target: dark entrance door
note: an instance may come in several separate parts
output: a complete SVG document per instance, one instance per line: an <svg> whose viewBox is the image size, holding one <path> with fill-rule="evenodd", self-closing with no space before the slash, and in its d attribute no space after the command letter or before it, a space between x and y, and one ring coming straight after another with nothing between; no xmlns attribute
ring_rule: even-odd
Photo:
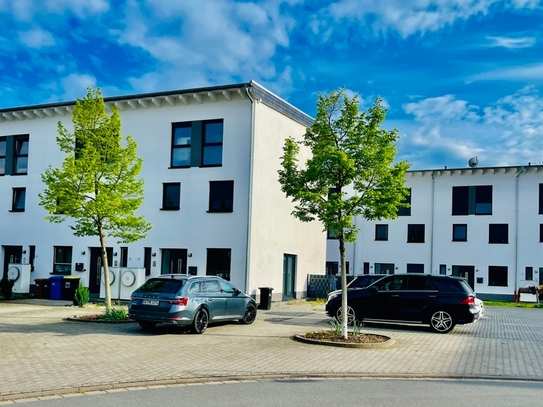
<svg viewBox="0 0 543 407"><path fill-rule="evenodd" d="M187 274L187 249L162 249L162 263L161 274Z"/></svg>
<svg viewBox="0 0 543 407"><path fill-rule="evenodd" d="M296 260L296 255L284 254L283 271L283 288L282 299L284 300L293 299L295 292L294 286L295 288Z"/></svg>
<svg viewBox="0 0 543 407"><path fill-rule="evenodd" d="M91 294L100 294L100 282L102 271L101 272L103 263L102 264L101 248L97 247L91 247L90 250L89 280L89 290ZM112 267L113 248L106 248L108 259L108 266Z"/></svg>
<svg viewBox="0 0 543 407"><path fill-rule="evenodd" d="M7 277L8 265L11 263L22 263L22 246L3 246L4 252L3 275L3 277Z"/></svg>
<svg viewBox="0 0 543 407"><path fill-rule="evenodd" d="M474 286L475 278L475 271L474 266L467 266L453 265L452 268L452 275L455 276L464 277L473 290L475 290Z"/></svg>

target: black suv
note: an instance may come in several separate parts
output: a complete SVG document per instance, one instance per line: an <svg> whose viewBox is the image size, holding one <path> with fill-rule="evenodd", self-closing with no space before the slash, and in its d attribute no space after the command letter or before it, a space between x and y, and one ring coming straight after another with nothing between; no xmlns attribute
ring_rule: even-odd
<svg viewBox="0 0 543 407"><path fill-rule="evenodd" d="M347 289L348 302L347 315L349 323L360 322L365 319L428 324L435 332L446 333L452 330L456 324L465 324L473 322L479 317L479 312L475 306L475 294L464 278L440 275L402 274L394 274L382 278L363 289ZM326 306L326 314L340 321L342 320L341 302L342 298L341 292L336 291L329 294Z"/></svg>

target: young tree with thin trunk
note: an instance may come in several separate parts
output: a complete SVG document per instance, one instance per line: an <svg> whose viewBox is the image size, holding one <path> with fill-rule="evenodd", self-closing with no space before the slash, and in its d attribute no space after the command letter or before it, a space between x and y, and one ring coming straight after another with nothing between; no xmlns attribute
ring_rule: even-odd
<svg viewBox="0 0 543 407"><path fill-rule="evenodd" d="M66 156L60 168L49 167L41 176L46 188L39 196L41 204L48 212L46 219L54 223L60 223L69 218L74 219L74 224L70 226L75 236L98 236L100 243L104 273L106 312L111 313L111 296L106 241L109 236L119 239L118 243L129 243L144 238L151 228L151 224L135 213L142 203L144 196L144 180L137 178L142 166L142 159L137 156L137 144L129 134L123 144L121 133L121 122L118 109L113 105L111 116L106 115L106 107L100 89L88 89L86 96L76 102L72 116L73 132L69 132L59 121L57 141L60 149Z"/></svg>
<svg viewBox="0 0 543 407"><path fill-rule="evenodd" d="M354 223L355 217L360 216L368 220L391 219L396 218L398 209L407 206L404 202L409 190L404 187L404 175L409 166L406 161L396 162L396 142L399 137L396 130L389 131L380 128L387 114L379 97L366 112L360 112L357 95L350 99L341 88L325 96L319 94L315 123L308 128L302 140L298 141L290 137L285 140L279 178L282 190L295 204L293 215L302 221L307 222L317 219L323 223L324 230L332 233L339 243L341 279L342 283L342 336L347 339L347 284L345 264L345 243L355 242L358 231ZM298 160L300 147L310 149L310 158L300 167Z"/></svg>

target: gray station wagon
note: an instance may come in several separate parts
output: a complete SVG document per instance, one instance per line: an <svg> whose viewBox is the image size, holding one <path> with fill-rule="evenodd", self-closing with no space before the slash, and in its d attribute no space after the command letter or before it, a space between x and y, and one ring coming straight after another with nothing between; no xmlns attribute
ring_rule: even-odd
<svg viewBox="0 0 543 407"><path fill-rule="evenodd" d="M256 318L257 306L253 298L243 293L227 281L219 277L209 276L188 276L176 274L170 274L152 278L133 292L128 308L130 318L136 320L144 330L152 330L158 323L189 326L191 332L200 334L204 332L210 323L237 320L244 324L252 324Z"/></svg>

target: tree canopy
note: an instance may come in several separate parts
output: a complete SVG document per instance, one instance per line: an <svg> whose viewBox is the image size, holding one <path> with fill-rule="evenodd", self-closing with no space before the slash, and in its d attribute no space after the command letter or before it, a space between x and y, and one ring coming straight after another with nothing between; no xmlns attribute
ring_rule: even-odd
<svg viewBox="0 0 543 407"><path fill-rule="evenodd" d="M113 106L111 116L106 115L106 107L100 89L88 89L86 96L75 103L72 116L73 132L66 129L62 123L58 122L58 135L56 139L60 149L66 156L60 168L48 167L41 177L46 187L39 196L41 205L48 211L47 220L58 224L70 218L75 222L70 226L75 236L99 236L106 278L106 303L109 312L111 306L111 297L109 287L109 275L105 239L109 236L117 238L119 243L129 243L143 238L151 228L151 224L145 220L144 216L135 214L144 199L144 180L137 178L142 166L142 159L137 156L137 144L129 134L123 144L120 115L117 108Z"/></svg>
<svg viewBox="0 0 543 407"><path fill-rule="evenodd" d="M396 162L396 142L399 136L396 130L386 130L381 127L387 112L379 97L366 112L360 112L357 95L349 99L343 88L328 95L319 94L317 102L317 114L313 125L307 129L302 139L298 141L291 136L285 140L279 178L282 190L295 204L293 215L304 222L319 220L327 231L331 232L339 241L344 298L346 302L345 242L356 242L358 230L354 222L355 217L361 216L367 220L392 219L396 217L399 209L406 206L405 199L409 191L404 186L404 175L410 164L404 161ZM299 164L300 148L310 151L309 157L304 163Z"/></svg>

